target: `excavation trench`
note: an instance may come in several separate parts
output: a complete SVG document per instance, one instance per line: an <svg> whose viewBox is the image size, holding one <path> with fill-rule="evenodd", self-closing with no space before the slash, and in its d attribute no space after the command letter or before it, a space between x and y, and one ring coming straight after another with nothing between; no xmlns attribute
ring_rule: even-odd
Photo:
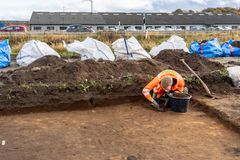
<svg viewBox="0 0 240 160"><path fill-rule="evenodd" d="M110 100L103 99L77 102L73 104L56 106L27 108L16 111L2 111L0 118L0 140L5 140L5 145L0 147L0 154L2 159L7 159L12 160L23 159L27 160L34 159L48 160L49 159L67 159L71 160L80 159L92 160L96 159L125 160L131 156L141 160L160 159L178 159L182 160L203 159L212 159L237 160L240 156L240 147L239 134L224 126L218 119L210 117L205 113L199 110L198 103L192 102L188 112L182 114L173 112L169 110L163 113L151 110L149 104L141 97L124 97Z"/></svg>
<svg viewBox="0 0 240 160"><path fill-rule="evenodd" d="M218 159L231 160L239 159L240 153L239 128L240 124L239 113L240 96L239 91L233 88L222 65L194 55L190 55L181 51L166 51L152 60L128 61L118 61L114 62L106 61L76 61L69 63L55 57L45 57L24 68L0 73L0 139L5 145L0 146L0 153L1 159L15 160L22 159L28 160L37 159L45 160L54 159L66 159L70 160L81 159L87 160L102 159L125 159L132 155L138 159L182 159L186 160L199 159ZM160 72L165 69L174 69L186 78L186 84L194 98L190 106L189 112L181 114L169 110L163 113L152 110L141 94L142 88ZM188 64L193 68L216 94L230 96L219 100L211 100L195 96L204 94L204 90L198 82L180 62L181 57L185 59Z"/></svg>
<svg viewBox="0 0 240 160"><path fill-rule="evenodd" d="M147 108L156 112L150 105L149 102L144 99L143 96L113 96L110 98L107 96L101 96L93 98L93 97L86 100L77 101L74 103L65 103L54 105L53 104L49 105L42 105L26 107L17 107L5 108L0 111L0 116L7 116L25 114L40 113L64 111L76 111L89 110L93 109L97 107L100 108L104 108L125 105L123 104L130 103L136 103ZM219 120L224 125L228 128L237 132L240 133L240 128L239 123L235 123L227 114L218 109L208 105L208 104L201 101L198 99L204 99L200 97L195 98L195 97L191 100L190 104L191 110L207 113L206 114L211 117ZM170 111L172 109L168 108L167 107L167 111ZM178 114L182 114L180 113L176 113L176 115Z"/></svg>

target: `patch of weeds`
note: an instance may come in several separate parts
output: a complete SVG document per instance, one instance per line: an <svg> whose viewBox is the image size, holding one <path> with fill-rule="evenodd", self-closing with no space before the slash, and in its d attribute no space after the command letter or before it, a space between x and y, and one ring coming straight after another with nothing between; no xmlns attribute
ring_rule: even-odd
<svg viewBox="0 0 240 160"><path fill-rule="evenodd" d="M67 83L62 83L58 85L58 88L61 89L65 90L69 87Z"/></svg>
<svg viewBox="0 0 240 160"><path fill-rule="evenodd" d="M98 86L98 82L94 80L90 80L90 85L95 88L99 87Z"/></svg>
<svg viewBox="0 0 240 160"><path fill-rule="evenodd" d="M153 76L148 74L147 77L149 81L153 79L155 77Z"/></svg>
<svg viewBox="0 0 240 160"><path fill-rule="evenodd" d="M200 84L200 82L195 76L191 76L189 77L185 77L184 79L186 83L190 84L197 83L195 84Z"/></svg>
<svg viewBox="0 0 240 160"><path fill-rule="evenodd" d="M7 97L8 101L9 100L17 98L13 95L8 94Z"/></svg>
<svg viewBox="0 0 240 160"><path fill-rule="evenodd" d="M28 89L26 90L32 89L32 86L27 84L21 84L20 87L24 89Z"/></svg>
<svg viewBox="0 0 240 160"><path fill-rule="evenodd" d="M80 87L80 89L83 93L87 93L88 92L90 87L90 83L89 83L88 79L83 80L85 81L80 82L78 86Z"/></svg>
<svg viewBox="0 0 240 160"><path fill-rule="evenodd" d="M229 74L227 70L225 69L221 70L219 70L220 75L224 78L228 78L229 76Z"/></svg>
<svg viewBox="0 0 240 160"><path fill-rule="evenodd" d="M107 84L106 87L107 90L112 90L114 88L113 84Z"/></svg>
<svg viewBox="0 0 240 160"><path fill-rule="evenodd" d="M0 82L0 88L4 86L6 85L2 82Z"/></svg>
<svg viewBox="0 0 240 160"><path fill-rule="evenodd" d="M16 97L13 93L12 95L12 90L9 90L9 93L7 95L7 99L10 100L17 98Z"/></svg>
<svg viewBox="0 0 240 160"><path fill-rule="evenodd" d="M49 87L51 86L48 84L40 82L41 83L37 84L37 86L42 87L50 88Z"/></svg>
<svg viewBox="0 0 240 160"><path fill-rule="evenodd" d="M128 73L127 75L122 78L125 78L125 81L128 86L129 86L133 85L134 81L132 74Z"/></svg>
<svg viewBox="0 0 240 160"><path fill-rule="evenodd" d="M189 83L190 85L193 81L193 77L191 75L190 77L186 77L184 78L185 82Z"/></svg>

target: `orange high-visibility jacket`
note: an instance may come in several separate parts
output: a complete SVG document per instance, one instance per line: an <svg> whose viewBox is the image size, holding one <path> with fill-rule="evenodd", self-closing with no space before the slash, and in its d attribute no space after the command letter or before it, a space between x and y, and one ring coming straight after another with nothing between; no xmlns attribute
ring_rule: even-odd
<svg viewBox="0 0 240 160"><path fill-rule="evenodd" d="M145 86L142 92L145 97L150 101L153 101L153 99L150 93L151 90L157 94L157 98L160 98L165 92L162 87L160 82L164 77L169 76L173 78L173 85L171 89L171 91L178 91L183 92L185 83L184 80L180 74L173 70L165 70L160 73L149 83Z"/></svg>

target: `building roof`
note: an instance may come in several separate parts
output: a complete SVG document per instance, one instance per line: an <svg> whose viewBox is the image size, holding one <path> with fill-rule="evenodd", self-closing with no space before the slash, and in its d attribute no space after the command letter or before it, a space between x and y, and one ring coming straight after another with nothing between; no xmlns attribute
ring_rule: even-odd
<svg viewBox="0 0 240 160"><path fill-rule="evenodd" d="M109 13L109 12L94 13L84 12L33 12L30 21L30 25L68 25L72 24L93 25L118 25L120 21L120 23L124 25L143 25L143 20L144 14L146 18L146 24L149 25L207 25L228 24L240 24L240 16L233 14L224 14L202 13L187 13L179 14L163 13L133 13L113 12Z"/></svg>
<svg viewBox="0 0 240 160"><path fill-rule="evenodd" d="M0 23L3 23L7 25L14 25L12 24L17 25L28 25L29 23L29 21L23 21L9 20L0 20Z"/></svg>

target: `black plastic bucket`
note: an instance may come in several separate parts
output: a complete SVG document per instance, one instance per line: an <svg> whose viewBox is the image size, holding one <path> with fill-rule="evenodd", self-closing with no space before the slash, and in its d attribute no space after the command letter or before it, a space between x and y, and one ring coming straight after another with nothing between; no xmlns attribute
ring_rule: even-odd
<svg viewBox="0 0 240 160"><path fill-rule="evenodd" d="M169 97L168 105L171 109L172 111L184 113L185 112L187 112L191 97L192 97L191 95L187 95L185 94L184 96L180 96L168 95Z"/></svg>

